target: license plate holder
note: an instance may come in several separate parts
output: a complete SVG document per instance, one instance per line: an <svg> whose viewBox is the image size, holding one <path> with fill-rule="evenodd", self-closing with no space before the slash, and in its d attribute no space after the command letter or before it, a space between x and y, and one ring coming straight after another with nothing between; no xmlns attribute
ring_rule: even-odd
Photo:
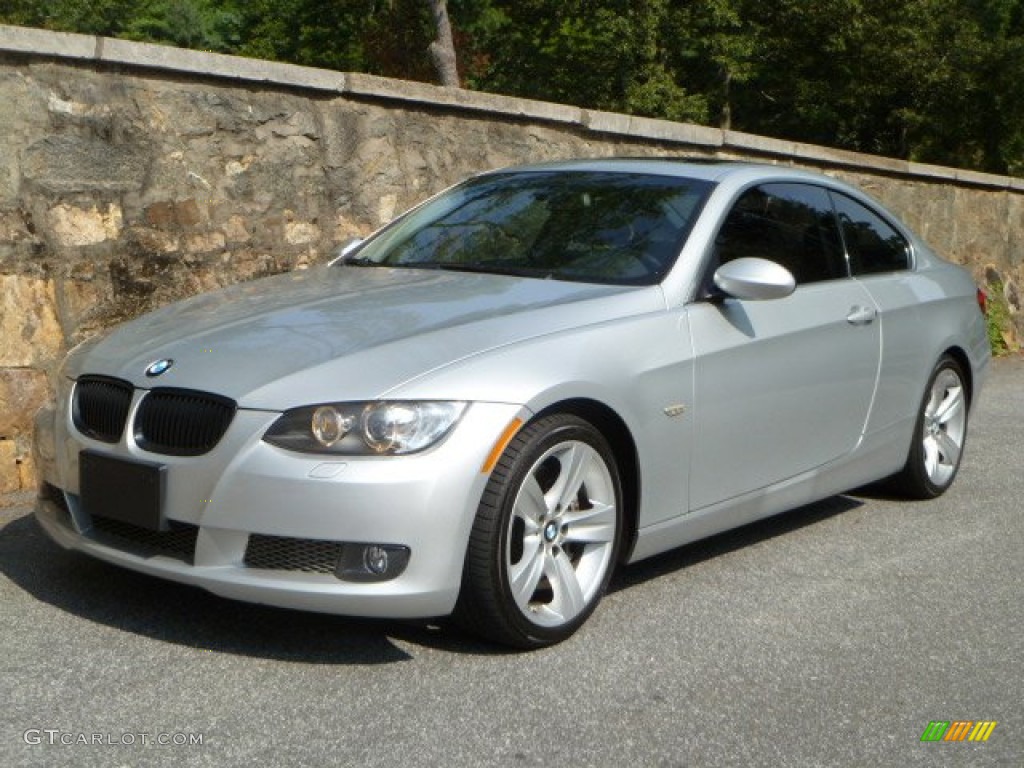
<svg viewBox="0 0 1024 768"><path fill-rule="evenodd" d="M80 497L83 510L90 515L95 515L155 531L165 531L169 528L163 510L166 487L166 465L155 463L123 459L88 450L79 453L80 487Z"/></svg>

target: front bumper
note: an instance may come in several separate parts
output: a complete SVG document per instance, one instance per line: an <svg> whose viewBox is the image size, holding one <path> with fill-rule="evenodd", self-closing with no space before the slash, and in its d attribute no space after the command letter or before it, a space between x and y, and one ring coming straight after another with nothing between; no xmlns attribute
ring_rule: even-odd
<svg viewBox="0 0 1024 768"><path fill-rule="evenodd" d="M270 412L240 410L221 442L210 453L193 458L147 454L127 434L116 446L95 441L76 432L63 397L58 403L52 435L56 445L46 493L40 495L35 516L46 533L60 545L133 570L198 587L228 598L289 608L367 617L422 618L450 614L457 599L468 537L487 478L480 470L499 435L523 410L516 405L477 403L470 406L451 435L438 447L422 454L400 457L327 457L292 453L262 442L261 436L278 415ZM78 453L88 449L124 459L164 463L167 468L165 515L173 530L161 534L90 517L79 504ZM408 565L395 578L371 583L343 580L330 565L331 553L368 542L409 549ZM286 553L280 557L253 556L255 545Z"/></svg>

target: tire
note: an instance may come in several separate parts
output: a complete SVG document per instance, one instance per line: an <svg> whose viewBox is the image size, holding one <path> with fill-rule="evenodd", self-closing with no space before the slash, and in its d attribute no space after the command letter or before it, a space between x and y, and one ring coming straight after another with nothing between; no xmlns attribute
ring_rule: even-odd
<svg viewBox="0 0 1024 768"><path fill-rule="evenodd" d="M496 642L519 648L536 648L558 643L572 635L594 611L609 582L618 553L623 520L621 483L613 454L605 438L588 422L566 413L543 417L523 428L506 449L496 465L486 487L470 535L455 619L467 630Z"/></svg>
<svg viewBox="0 0 1024 768"><path fill-rule="evenodd" d="M947 355L939 360L930 377L918 412L913 439L904 468L892 478L891 487L903 495L916 499L929 499L941 496L952 484L958 471L966 440L969 408L968 390L963 369L957 361Z"/></svg>

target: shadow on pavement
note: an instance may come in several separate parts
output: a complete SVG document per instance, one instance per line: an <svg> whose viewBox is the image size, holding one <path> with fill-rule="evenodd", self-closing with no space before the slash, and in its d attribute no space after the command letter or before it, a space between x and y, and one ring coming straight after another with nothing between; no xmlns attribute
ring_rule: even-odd
<svg viewBox="0 0 1024 768"><path fill-rule="evenodd" d="M47 538L30 514L12 519L0 531L0 570L11 582L40 601L81 618L157 640L210 651L301 663L373 665L405 661L413 658L392 639L459 653L493 653L501 650L426 622L412 623L349 618L275 608L224 599L194 587L165 581L104 563L81 554L64 550Z"/></svg>
<svg viewBox="0 0 1024 768"><path fill-rule="evenodd" d="M863 502L845 495L835 496L740 527L684 546L639 562L626 568L620 568L609 586L609 593L630 588L647 581L760 542L818 523L862 506Z"/></svg>
<svg viewBox="0 0 1024 768"><path fill-rule="evenodd" d="M267 607L224 599L201 590L122 569L61 548L47 538L30 514L12 518L0 531L0 570L9 580L36 599L78 617L149 638L208 651L309 664L373 665L407 661L414 658L394 640L444 652L479 655L500 655L515 652L472 638L443 621L404 622L350 618ZM652 579L720 555L813 524L860 506L862 502L843 496L836 496L687 546L619 570L609 589L614 592L629 589Z"/></svg>

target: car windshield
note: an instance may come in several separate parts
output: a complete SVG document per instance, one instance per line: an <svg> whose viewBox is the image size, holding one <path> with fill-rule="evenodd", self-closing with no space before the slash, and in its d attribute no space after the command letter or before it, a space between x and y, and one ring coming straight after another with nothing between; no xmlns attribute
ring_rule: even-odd
<svg viewBox="0 0 1024 768"><path fill-rule="evenodd" d="M534 171L490 174L464 183L406 214L346 256L344 263L494 273L563 280L645 286L660 281L673 265L712 185L705 181L667 176L602 172Z"/></svg>

